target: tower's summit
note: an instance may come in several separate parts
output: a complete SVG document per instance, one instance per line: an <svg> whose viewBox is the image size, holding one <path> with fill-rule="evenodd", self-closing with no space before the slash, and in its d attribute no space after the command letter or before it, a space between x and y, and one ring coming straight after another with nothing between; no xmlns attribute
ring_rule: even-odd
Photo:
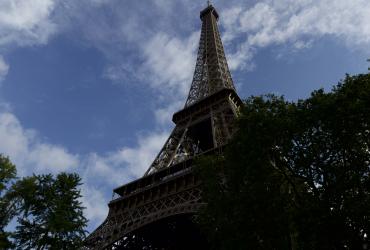
<svg viewBox="0 0 370 250"><path fill-rule="evenodd" d="M200 13L200 17L202 21L203 19L203 17L207 15L209 13L210 13L214 14L217 20L218 20L219 16L215 8L208 2L208 6L202 11Z"/></svg>
<svg viewBox="0 0 370 250"><path fill-rule="evenodd" d="M220 35L217 23L219 15L214 7L210 3L205 9L200 12L200 17L202 21L201 37L200 38L199 47L194 75L193 79L185 107L189 106L204 98L213 94L225 88L235 90L232 78L229 69Z"/></svg>

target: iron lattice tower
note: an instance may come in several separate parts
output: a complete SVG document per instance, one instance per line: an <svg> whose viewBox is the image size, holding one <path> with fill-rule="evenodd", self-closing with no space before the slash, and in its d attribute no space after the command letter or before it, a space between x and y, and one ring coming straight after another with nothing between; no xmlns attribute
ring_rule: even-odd
<svg viewBox="0 0 370 250"><path fill-rule="evenodd" d="M193 80L190 89L184 108L173 115L173 121L176 125L163 147L142 178L115 189L114 193L118 196L109 203L109 212L106 219L85 241L87 249L156 249L154 243L157 237L169 237L154 231L149 233L151 227L164 228L181 222L182 215L195 215L204 204L201 198L201 181L193 172L193 157L203 154L215 154L221 152L234 133L234 120L237 116L242 102L236 93L228 66L217 23L219 16L216 9L209 4L200 14L202 25L199 47ZM150 238L152 243L148 242L145 238ZM175 218L169 223L169 218Z"/></svg>

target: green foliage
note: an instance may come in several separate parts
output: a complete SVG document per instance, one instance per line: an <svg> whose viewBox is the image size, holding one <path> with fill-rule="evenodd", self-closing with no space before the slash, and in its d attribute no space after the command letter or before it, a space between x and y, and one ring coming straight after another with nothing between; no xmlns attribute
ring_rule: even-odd
<svg viewBox="0 0 370 250"><path fill-rule="evenodd" d="M238 125L239 129L223 158L219 156L200 160L200 170L204 183L204 197L208 204L201 216L201 221L216 249L362 249L365 244L369 244L370 228L370 75L348 76L329 93L319 90L312 93L310 98L293 103L272 95L260 97L252 97L246 100Z"/></svg>
<svg viewBox="0 0 370 250"><path fill-rule="evenodd" d="M80 201L81 196L79 188L81 184L81 178L76 174L70 174L64 173L58 174L55 178L51 175L35 175L31 177L26 177L16 181L16 168L7 157L0 155L0 249L7 249L11 248L22 249L79 249L86 234L85 228L87 223L86 219L83 215L83 208ZM5 232L5 228L13 218L17 218L18 224L14 233ZM11 242L9 238L13 238L15 242Z"/></svg>
<svg viewBox="0 0 370 250"><path fill-rule="evenodd" d="M13 186L12 196L18 200L20 214L22 215L18 217L18 225L14 234L15 244L21 249L77 249L81 247L86 233L85 229L87 221L83 214L83 208L80 201L81 195L78 188L81 184L81 178L76 174L60 173L55 178L51 175L46 175L27 177L20 180Z"/></svg>
<svg viewBox="0 0 370 250"><path fill-rule="evenodd" d="M3 192L7 187L7 186L11 180L15 179L16 175L16 168L14 164L12 164L8 157L6 157L1 154L0 155L0 194L1 196Z"/></svg>
<svg viewBox="0 0 370 250"><path fill-rule="evenodd" d="M16 176L16 167L11 162L8 157L6 157L0 154L0 249L5 249L11 246L10 242L8 239L9 234L5 231L5 227L13 217L15 215L12 201L11 201L6 193L7 193L9 187Z"/></svg>

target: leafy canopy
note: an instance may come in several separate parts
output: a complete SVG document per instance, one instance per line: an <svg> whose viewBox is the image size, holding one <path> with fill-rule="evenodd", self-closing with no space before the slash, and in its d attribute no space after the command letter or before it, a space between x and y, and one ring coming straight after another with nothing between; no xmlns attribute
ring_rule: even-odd
<svg viewBox="0 0 370 250"><path fill-rule="evenodd" d="M201 221L216 249L362 249L369 244L370 228L370 74L353 76L348 76L328 94L322 90L314 91L308 99L295 102L286 102L284 98L271 95L258 97L252 97L246 100L237 125L239 129L224 156L214 156L201 159L199 170L204 181L204 198L208 204L201 216Z"/></svg>
<svg viewBox="0 0 370 250"><path fill-rule="evenodd" d="M12 194L19 201L19 210L21 214L18 218L18 224L14 237L16 245L22 249L79 249L86 234L85 228L88 220L83 216L83 208L80 201L81 195L78 187L81 185L81 178L76 174L60 173L55 178L51 175L44 175L28 177L19 180L13 187Z"/></svg>
<svg viewBox="0 0 370 250"><path fill-rule="evenodd" d="M11 162L8 157L6 157L0 154L0 249L5 249L11 247L10 241L8 239L9 233L5 232L5 228L14 216L14 205L9 197L8 198L7 192L10 186L11 186L11 182L15 180L16 176L16 167Z"/></svg>
<svg viewBox="0 0 370 250"><path fill-rule="evenodd" d="M0 249L75 249L81 248L86 232L87 219L83 215L83 208L80 200L81 196L79 187L81 184L81 179L77 174L61 173L55 177L51 175L36 175L18 180L16 178L16 166L6 157L0 154ZM17 221L16 232L6 232L5 228L14 217Z"/></svg>

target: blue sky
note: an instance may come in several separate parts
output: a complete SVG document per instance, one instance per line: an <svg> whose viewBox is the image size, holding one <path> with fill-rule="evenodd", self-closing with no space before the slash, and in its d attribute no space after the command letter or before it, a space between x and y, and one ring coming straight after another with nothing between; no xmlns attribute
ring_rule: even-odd
<svg viewBox="0 0 370 250"><path fill-rule="evenodd" d="M147 0L139 1L117 0L1 0L0 5L0 153L8 155L16 164L20 176L65 171L78 172L83 179L83 201L86 208L86 216L90 219L89 230L93 229L104 219L113 188L143 175L172 129L171 116L184 105L194 69L200 29L199 11L205 7L207 1L181 0ZM237 0L215 1L214 5L220 14L219 24L233 78L241 98L268 93L283 95L290 100L307 97L311 91L320 88L328 90L348 73L353 74L367 72L370 44L370 2L366 0L279 0L245 1Z"/></svg>

